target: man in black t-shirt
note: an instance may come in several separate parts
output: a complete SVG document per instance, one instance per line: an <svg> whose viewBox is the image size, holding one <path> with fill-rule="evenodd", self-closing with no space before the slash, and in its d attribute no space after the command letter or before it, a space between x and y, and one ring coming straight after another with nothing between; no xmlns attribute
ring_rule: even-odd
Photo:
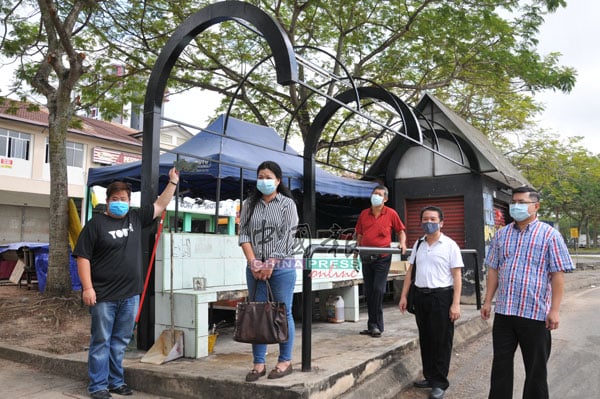
<svg viewBox="0 0 600 399"><path fill-rule="evenodd" d="M91 321L91 337L88 358L88 372L90 380L88 390L92 398L101 399L111 398L111 392L123 395L130 395L134 392L125 384L122 364L125 350L131 338L139 305L139 296L143 287L143 273L141 239L141 231L163 212L173 197L179 178L177 170L173 167L169 172L169 182L162 193L153 204L146 205L139 209L130 210L131 187L124 182L113 182L107 187L106 211L92 218L83 228L73 254L77 259L78 272L82 285L82 297L84 304L90 307Z"/></svg>

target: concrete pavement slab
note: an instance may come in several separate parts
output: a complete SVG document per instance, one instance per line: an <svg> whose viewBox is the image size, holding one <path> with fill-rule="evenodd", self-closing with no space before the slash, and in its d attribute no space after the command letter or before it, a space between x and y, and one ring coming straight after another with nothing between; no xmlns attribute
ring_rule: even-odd
<svg viewBox="0 0 600 399"><path fill-rule="evenodd" d="M381 338L360 335L359 331L365 328L366 313L361 312L361 321L339 323L313 322L310 371L302 372L302 349L301 324L297 323L293 361L294 373L279 380L260 379L255 383L246 383L244 377L252 366L251 345L234 342L232 329L221 330L213 354L201 359L178 359L162 365L155 365L138 362L145 352L128 352L125 360L126 382L136 390L136 398L146 394L167 398L254 398L258 397L279 398L354 398L376 395L380 398L391 397L420 375L417 332L414 316L407 313L401 314L394 304L384 308L386 328ZM87 373L87 352L81 352L62 356L0 344L0 358L33 366L38 370L74 380L76 384L85 384ZM467 342L490 331L490 324L480 318L479 312L474 305L462 305L462 318L456 324L455 345ZM600 284L600 270L586 269L567 274L565 279L567 291ZM14 397L38 397L52 385L51 379L34 378L23 382L23 392L14 387ZM268 349L267 368L273 368L277 362L278 348L272 344ZM58 389L71 392L70 382L57 379ZM6 379L14 380L15 375L7 374L3 370L0 374L0 386L5 386ZM69 395L83 395L80 390Z"/></svg>

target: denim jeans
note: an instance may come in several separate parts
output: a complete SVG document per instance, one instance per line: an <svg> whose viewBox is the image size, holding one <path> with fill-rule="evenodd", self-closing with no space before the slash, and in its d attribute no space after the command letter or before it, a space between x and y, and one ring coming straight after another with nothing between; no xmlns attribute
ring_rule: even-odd
<svg viewBox="0 0 600 399"><path fill-rule="evenodd" d="M100 302L90 308L91 320L91 335L88 359L88 370L90 381L87 389L91 393L102 390L119 387L125 383L124 378L123 361L125 350L132 337L137 312L139 304L139 294L129 298L115 301Z"/></svg>
<svg viewBox="0 0 600 399"><path fill-rule="evenodd" d="M295 325L292 313L292 305L294 288L296 280L296 270L293 268L275 268L269 280L270 285L275 301L286 303L289 337L286 343L279 344L279 353L278 362L291 361L294 341ZM256 288L256 301L266 301L267 297L267 291L265 282L255 280L249 267L246 274L249 296L251 296ZM261 344L252 344L253 356L253 364L265 364L265 358L267 350L267 345Z"/></svg>

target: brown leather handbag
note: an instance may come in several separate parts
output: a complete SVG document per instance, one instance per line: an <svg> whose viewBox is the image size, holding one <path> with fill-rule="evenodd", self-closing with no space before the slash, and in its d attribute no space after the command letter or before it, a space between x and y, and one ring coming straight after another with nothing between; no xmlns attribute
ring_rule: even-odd
<svg viewBox="0 0 600 399"><path fill-rule="evenodd" d="M251 299L237 304L235 321L234 340L238 342L257 344L264 344L283 343L288 340L288 325L286 307L285 302L275 302L272 293L269 282L265 281L268 293L268 298L266 302L255 302L256 291L256 287Z"/></svg>

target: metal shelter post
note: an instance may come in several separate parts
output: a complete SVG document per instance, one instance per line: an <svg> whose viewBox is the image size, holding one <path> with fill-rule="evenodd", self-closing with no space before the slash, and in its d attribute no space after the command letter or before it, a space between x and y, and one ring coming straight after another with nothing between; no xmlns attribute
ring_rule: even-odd
<svg viewBox="0 0 600 399"><path fill-rule="evenodd" d="M192 39L213 25L230 20L248 22L256 28L268 43L274 60L278 84L287 85L298 81L298 68L293 47L285 31L276 20L254 5L238 1L224 1L206 6L186 19L175 31L159 55L151 73L147 86L144 105L142 161L141 205L153 204L158 195L160 129L163 99L168 79L172 69L180 55ZM150 310L151 306L146 306L142 309L138 331L138 349L149 349L154 340L154 320ZM143 229L142 235L143 265L148 264L154 239L151 229ZM154 277L149 281L154 285Z"/></svg>
<svg viewBox="0 0 600 399"><path fill-rule="evenodd" d="M312 345L312 283L310 265L310 261L315 253L332 253L337 254L342 251L342 254L347 255L346 248L342 248L338 245L332 245L310 244L305 252L305 260L306 264L303 273L303 305L302 316L303 320L302 329L302 372L311 371ZM401 254L401 249L397 248L386 247L382 248L378 247L354 247L352 251L367 255L374 254Z"/></svg>

